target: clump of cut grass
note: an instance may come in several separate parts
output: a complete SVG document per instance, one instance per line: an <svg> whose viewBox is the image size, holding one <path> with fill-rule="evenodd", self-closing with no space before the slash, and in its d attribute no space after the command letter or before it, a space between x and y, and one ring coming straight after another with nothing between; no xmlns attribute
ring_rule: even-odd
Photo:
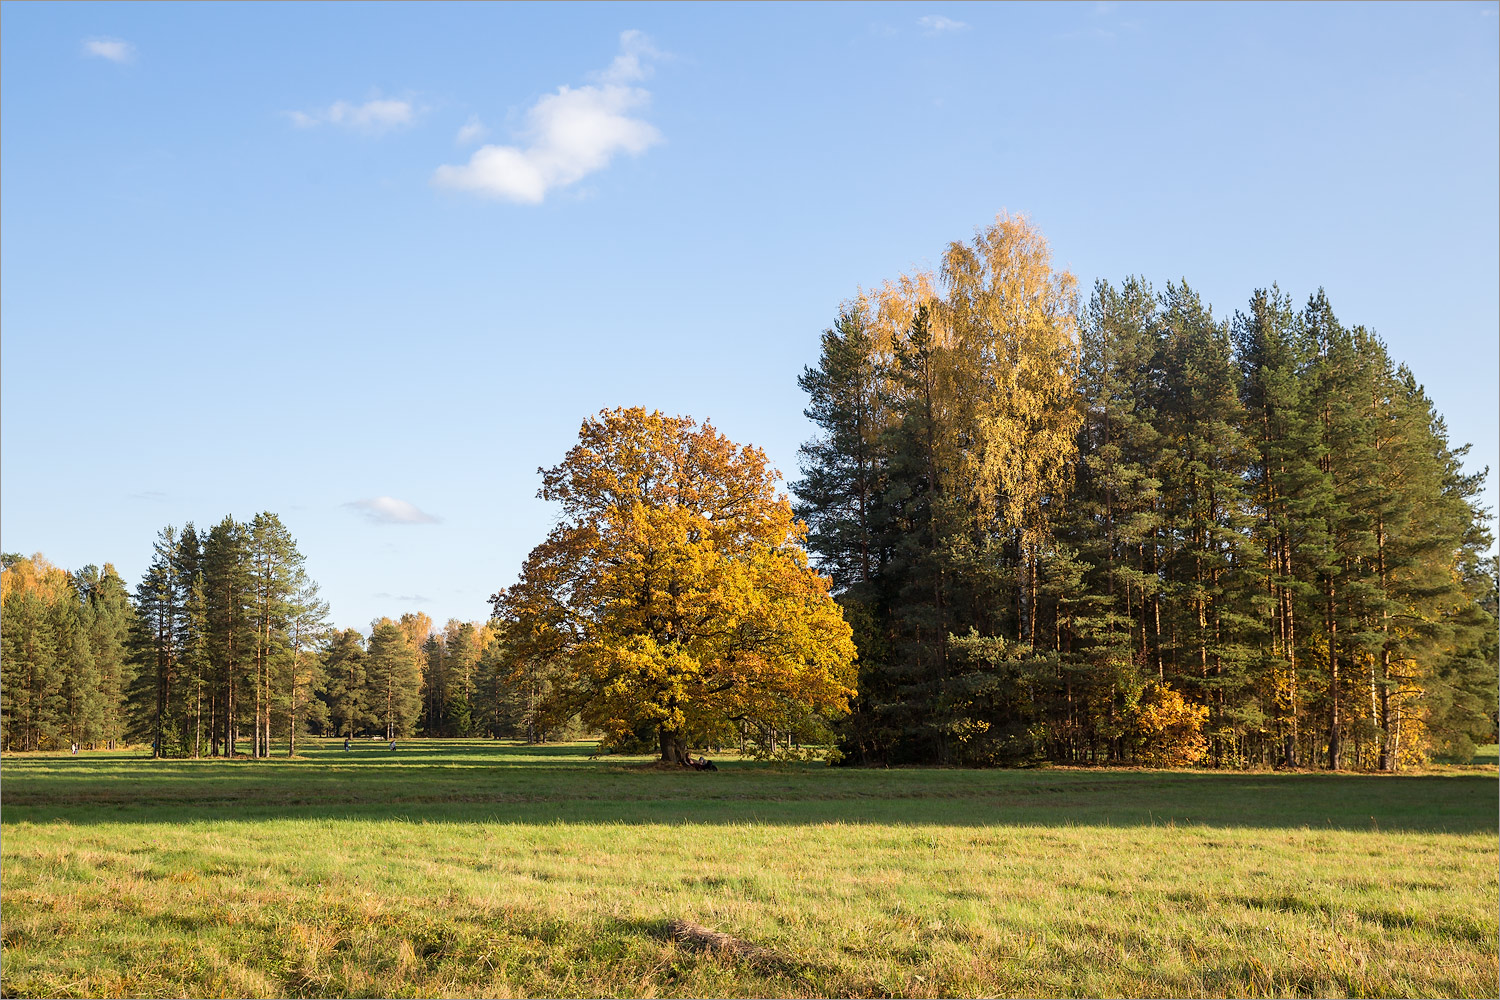
<svg viewBox="0 0 1500 1000"><path fill-rule="evenodd" d="M765 950L743 939L709 929L693 922L679 918L668 921L666 928L669 938L702 949L711 950L752 960L767 957Z"/></svg>

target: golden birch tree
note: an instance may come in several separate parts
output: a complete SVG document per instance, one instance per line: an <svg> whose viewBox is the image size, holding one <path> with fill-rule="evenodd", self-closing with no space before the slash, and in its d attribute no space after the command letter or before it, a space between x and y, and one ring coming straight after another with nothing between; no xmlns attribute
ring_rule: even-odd
<svg viewBox="0 0 1500 1000"><path fill-rule="evenodd" d="M1070 273L1052 270L1050 249L1044 237L1023 217L1001 215L968 243L952 242L944 254L941 276L947 292L935 312L949 349L946 370L957 424L967 439L952 469L958 491L984 510L993 510L1015 537L1019 556L1018 602L1020 639L1034 645L1038 561L1051 538L1050 515L1069 487L1081 417L1075 392L1079 355L1076 325L1076 281Z"/></svg>

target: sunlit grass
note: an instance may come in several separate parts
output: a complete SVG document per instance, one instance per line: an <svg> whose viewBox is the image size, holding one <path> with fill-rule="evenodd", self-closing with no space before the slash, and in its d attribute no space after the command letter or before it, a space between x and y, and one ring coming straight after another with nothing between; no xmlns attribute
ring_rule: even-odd
<svg viewBox="0 0 1500 1000"><path fill-rule="evenodd" d="M1478 766L1400 777L1087 771L838 770L722 761L720 773L664 772L613 759L587 761L588 748L429 741L345 752L332 742L293 762L160 762L104 755L5 757L0 876L4 992L9 995L1309 995L1495 996L1497 984L1496 769ZM755 960L696 951L664 933L671 918L689 919L765 948Z"/></svg>

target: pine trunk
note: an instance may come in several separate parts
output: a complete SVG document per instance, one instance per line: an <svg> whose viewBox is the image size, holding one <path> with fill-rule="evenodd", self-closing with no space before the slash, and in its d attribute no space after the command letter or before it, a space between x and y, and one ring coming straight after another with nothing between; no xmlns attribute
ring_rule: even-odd
<svg viewBox="0 0 1500 1000"><path fill-rule="evenodd" d="M1341 734L1339 661L1338 656L1335 590L1331 580L1327 587L1328 640L1330 668L1328 747L1327 768L1336 772L1341 769L1342 743Z"/></svg>

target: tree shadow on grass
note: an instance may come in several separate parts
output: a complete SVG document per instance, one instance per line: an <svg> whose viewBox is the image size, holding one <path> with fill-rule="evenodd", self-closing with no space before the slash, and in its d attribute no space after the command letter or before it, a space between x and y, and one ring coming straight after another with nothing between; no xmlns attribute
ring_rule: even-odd
<svg viewBox="0 0 1500 1000"><path fill-rule="evenodd" d="M963 826L1198 826L1231 828L1494 833L1500 791L1492 774L1468 772L1397 776L1313 773L1189 772L1059 768L1014 771L941 769L835 769L813 764L767 764L721 758L718 773L653 769L646 759L594 758L591 743L535 747L480 741L447 740L398 742L398 749L342 748L341 741L310 741L305 755L292 760L153 760L121 755L6 757L0 822L106 823L262 822L269 819L528 824L693 824Z"/></svg>

